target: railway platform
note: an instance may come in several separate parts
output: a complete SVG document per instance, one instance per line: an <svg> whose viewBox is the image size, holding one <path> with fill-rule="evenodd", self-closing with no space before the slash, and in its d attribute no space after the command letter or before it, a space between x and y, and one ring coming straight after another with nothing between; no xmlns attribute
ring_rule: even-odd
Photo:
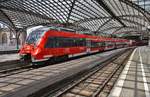
<svg viewBox="0 0 150 97"><path fill-rule="evenodd" d="M19 66L18 64L21 62L18 54L16 53L12 53L14 54L0 54L0 72L3 70L14 68L18 65Z"/></svg>
<svg viewBox="0 0 150 97"><path fill-rule="evenodd" d="M35 69L29 68L25 71L20 72L16 73L16 71L14 74L6 76L2 74L1 73L0 80L0 96L3 97L26 97L46 87L62 80L69 77L74 75L84 70L90 69L91 68L98 64L107 60L110 58L112 58L125 50L126 49L118 49L113 51L105 52L100 54L88 56L89 57L84 57L79 59L73 60L66 62L53 65L47 66L41 68L37 68Z"/></svg>
<svg viewBox="0 0 150 97"><path fill-rule="evenodd" d="M129 59L124 69L120 75L119 78L115 84L108 97L150 97L150 47L142 46L144 47L139 47L134 50Z"/></svg>
<svg viewBox="0 0 150 97"><path fill-rule="evenodd" d="M16 52L15 54L1 54L0 57L0 63L4 62L8 62L7 63L12 61L19 60L19 56Z"/></svg>

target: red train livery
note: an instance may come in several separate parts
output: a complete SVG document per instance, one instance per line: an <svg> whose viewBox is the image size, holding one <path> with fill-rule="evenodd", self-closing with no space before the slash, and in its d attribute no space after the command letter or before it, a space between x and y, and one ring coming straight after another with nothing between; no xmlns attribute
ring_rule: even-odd
<svg viewBox="0 0 150 97"><path fill-rule="evenodd" d="M81 55L86 54L108 50L125 47L132 45L132 42L128 40L125 39L109 38L104 37L87 35L83 34L78 34L76 33L71 29L60 27L41 27L31 32L28 36L25 43L20 50L19 55L20 53L21 58L25 60L31 59L31 61L35 63L52 59L56 59L62 57L66 58Z"/></svg>

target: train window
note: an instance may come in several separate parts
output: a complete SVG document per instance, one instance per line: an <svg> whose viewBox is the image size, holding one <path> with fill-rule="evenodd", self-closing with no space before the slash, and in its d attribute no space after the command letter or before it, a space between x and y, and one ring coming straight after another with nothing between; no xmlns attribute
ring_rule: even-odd
<svg viewBox="0 0 150 97"><path fill-rule="evenodd" d="M115 44L116 43L110 42L105 42L106 46L114 46Z"/></svg>
<svg viewBox="0 0 150 97"><path fill-rule="evenodd" d="M58 43L57 47L69 47L73 44L73 40L70 38L61 37L57 37L56 39L57 41L57 45Z"/></svg>
<svg viewBox="0 0 150 97"><path fill-rule="evenodd" d="M79 41L79 46L85 46L86 44L86 40L84 38L80 38Z"/></svg>
<svg viewBox="0 0 150 97"><path fill-rule="evenodd" d="M64 45L65 39L61 37L56 37L57 45L58 43L57 47L64 47Z"/></svg>
<svg viewBox="0 0 150 97"><path fill-rule="evenodd" d="M52 48L56 47L57 43L56 42L56 38L52 37L49 37L47 40L46 45L45 43L45 48Z"/></svg>
<svg viewBox="0 0 150 97"><path fill-rule="evenodd" d="M98 43L99 47L104 47L105 46L105 42L100 42Z"/></svg>
<svg viewBox="0 0 150 97"><path fill-rule="evenodd" d="M85 39L81 38L74 38L75 46L85 46L86 44L86 43Z"/></svg>
<svg viewBox="0 0 150 97"><path fill-rule="evenodd" d="M48 28L43 28L45 27L41 28L35 30L30 33L26 40L26 43L29 44L37 44L42 36L46 33L45 32L49 30Z"/></svg>
<svg viewBox="0 0 150 97"><path fill-rule="evenodd" d="M88 40L86 40L86 45L87 47L91 47L91 40L86 39Z"/></svg>
<svg viewBox="0 0 150 97"><path fill-rule="evenodd" d="M59 46L62 47L72 47L81 46L85 46L85 39L77 38L60 38L59 41L61 45Z"/></svg>
<svg viewBox="0 0 150 97"><path fill-rule="evenodd" d="M49 37L45 46L47 48L61 47L71 47L84 46L86 45L86 43L85 39L79 38L74 38L60 37L54 37L56 38L52 37L54 38L51 37L50 38Z"/></svg>
<svg viewBox="0 0 150 97"><path fill-rule="evenodd" d="M91 44L91 47L101 47L105 46L105 42L94 42L92 40Z"/></svg>
<svg viewBox="0 0 150 97"><path fill-rule="evenodd" d="M97 47L97 42L93 42L92 40L91 45L91 47Z"/></svg>

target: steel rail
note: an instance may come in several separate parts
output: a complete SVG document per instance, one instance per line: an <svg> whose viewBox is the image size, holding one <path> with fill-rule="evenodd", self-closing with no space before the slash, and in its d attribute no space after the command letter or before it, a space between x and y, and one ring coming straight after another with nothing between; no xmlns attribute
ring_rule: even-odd
<svg viewBox="0 0 150 97"><path fill-rule="evenodd" d="M103 65L98 66L100 67L96 67L94 71L88 74L84 77L77 81L69 87L68 88L64 88L66 89L64 90L61 92L60 92L53 97L60 97L66 93L73 88L88 78L100 70L104 67L106 66L106 64ZM117 59L118 57L114 57L113 59L109 60L110 61ZM108 66L108 64L112 62L108 62L107 64ZM105 82L106 85L106 82L110 81L107 79L108 81ZM122 53L120 55L119 58L120 57ZM110 75L113 76L113 74ZM118 69L120 66L117 68ZM95 95L98 93L94 94ZM103 86L104 88L104 85ZM98 92L99 92L99 91L98 90ZM93 97L94 97L94 96L93 95Z"/></svg>

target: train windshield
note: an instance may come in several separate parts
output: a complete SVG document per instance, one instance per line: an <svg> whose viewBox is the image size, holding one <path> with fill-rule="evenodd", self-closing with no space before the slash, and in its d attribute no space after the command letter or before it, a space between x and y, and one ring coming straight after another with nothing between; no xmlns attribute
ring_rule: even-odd
<svg viewBox="0 0 150 97"><path fill-rule="evenodd" d="M42 29L37 29L31 32L27 38L26 41L27 44L34 44L35 45L40 39L44 34L45 32L49 30L49 28L40 28Z"/></svg>

